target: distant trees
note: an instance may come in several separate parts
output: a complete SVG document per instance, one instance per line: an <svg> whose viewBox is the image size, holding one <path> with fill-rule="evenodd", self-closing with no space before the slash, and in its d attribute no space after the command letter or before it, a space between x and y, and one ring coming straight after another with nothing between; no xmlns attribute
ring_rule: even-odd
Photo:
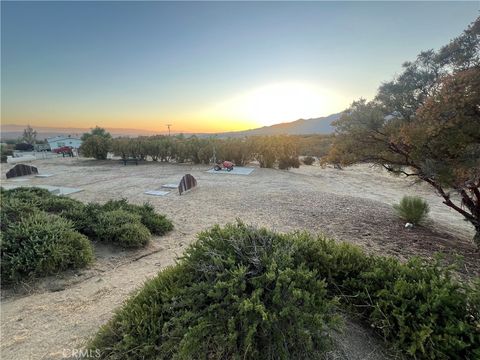
<svg viewBox="0 0 480 360"><path fill-rule="evenodd" d="M92 157L99 160L107 159L107 155L111 148L112 139L111 134L104 129L97 126L96 128L92 129L90 133L83 134L81 138L83 142L79 150L82 155L86 157Z"/></svg>
<svg viewBox="0 0 480 360"><path fill-rule="evenodd" d="M375 98L371 102L363 99L353 102L340 119L334 123L336 127L336 136L326 161L346 165L362 162L371 162L382 166L390 172L418 179L429 183L443 199L445 204L461 214L475 227L476 233L474 240L480 248L480 62L480 16L463 34L436 52L432 50L422 52L414 62L408 62L403 65L403 72L394 80L381 85ZM458 200L452 196L451 190L458 194Z"/></svg>
<svg viewBox="0 0 480 360"><path fill-rule="evenodd" d="M326 154L333 140L332 135L318 135L296 136L281 135L271 136L255 136L243 138L224 138L220 139L215 137L205 138L194 136L186 137L182 135L168 136L161 135L149 136L142 136L135 138L123 137L112 139L111 135L103 129L98 127L82 136L83 143L79 152L84 156L99 159L106 159L107 154L110 150L117 156L124 158L151 159L152 161L203 164L208 164L220 160L231 160L238 166L243 166L252 161L258 161L261 167L287 169L300 166L299 155L314 155L320 157Z"/></svg>
<svg viewBox="0 0 480 360"><path fill-rule="evenodd" d="M119 138L111 140L111 149L115 155L123 157L134 157L142 159L150 158L154 161L168 162L173 161L178 163L189 162L196 164L208 164L216 160L231 160L238 166L242 166L253 160L259 161L261 167L273 167L277 165L281 168L299 167L298 154L298 143L302 137L284 136L264 136L244 138L229 138L225 139L209 138L202 138L195 136L188 137L180 136L158 136L131 138ZM89 142L89 137L85 143Z"/></svg>
<svg viewBox="0 0 480 360"><path fill-rule="evenodd" d="M84 133L81 138L82 141L84 141L93 136L98 136L107 139L111 139L112 137L110 133L108 132L103 128L97 126L93 129L90 129L92 130L88 133Z"/></svg>
<svg viewBox="0 0 480 360"><path fill-rule="evenodd" d="M29 125L26 126L28 127L23 130L23 134L20 140L21 140L21 142L31 145L33 145L37 142L36 141L37 132Z"/></svg>

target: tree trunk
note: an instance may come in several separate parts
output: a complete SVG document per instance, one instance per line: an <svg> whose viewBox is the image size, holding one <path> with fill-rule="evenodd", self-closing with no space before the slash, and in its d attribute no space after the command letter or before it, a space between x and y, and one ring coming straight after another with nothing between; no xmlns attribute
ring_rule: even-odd
<svg viewBox="0 0 480 360"><path fill-rule="evenodd" d="M480 225L475 227L475 234L473 240L479 250L480 248Z"/></svg>

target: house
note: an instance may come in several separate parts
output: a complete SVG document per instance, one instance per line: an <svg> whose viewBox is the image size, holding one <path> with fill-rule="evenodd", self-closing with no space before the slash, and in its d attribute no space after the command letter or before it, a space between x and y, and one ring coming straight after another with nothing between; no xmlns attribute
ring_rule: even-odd
<svg viewBox="0 0 480 360"><path fill-rule="evenodd" d="M77 149L81 146L82 142L82 140L78 138L72 137L70 135L66 136L57 136L49 138L46 139L49 145L51 150L53 151L56 149L67 146L72 148Z"/></svg>

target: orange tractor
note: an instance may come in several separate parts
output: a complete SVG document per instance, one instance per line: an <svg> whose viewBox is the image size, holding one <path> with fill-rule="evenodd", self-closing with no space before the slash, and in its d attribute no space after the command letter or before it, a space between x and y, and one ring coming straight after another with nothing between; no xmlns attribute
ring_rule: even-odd
<svg viewBox="0 0 480 360"><path fill-rule="evenodd" d="M217 171L224 170L228 171L232 171L234 167L234 165L232 162L228 161L222 161L224 162L219 162L215 165L214 170Z"/></svg>

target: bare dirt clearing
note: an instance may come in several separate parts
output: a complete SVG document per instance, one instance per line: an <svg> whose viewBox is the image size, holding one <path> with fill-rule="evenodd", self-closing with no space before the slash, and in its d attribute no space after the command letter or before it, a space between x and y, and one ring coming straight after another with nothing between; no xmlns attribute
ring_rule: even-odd
<svg viewBox="0 0 480 360"><path fill-rule="evenodd" d="M199 231L218 223L222 224L240 218L245 222L281 231L306 230L313 233L322 232L337 239L358 244L369 252L386 255L392 255L405 259L413 255L431 256L436 251L451 255L456 252L465 257L464 272L466 276L479 275L480 256L470 240L474 231L458 214L446 207L430 188L422 184L412 186L409 182L365 165L339 170L309 166L289 171L257 168L250 176L207 174L208 166L160 164L151 162L124 166L119 161L99 161L65 158L35 161L40 173L56 174L47 178L31 178L24 182L1 181L5 184L69 186L85 190L70 196L85 202L104 202L110 199L125 198L134 203L150 202L161 213L165 213L174 223L176 229L164 237L154 239L146 250L125 252L97 246L97 260L91 268L44 279L15 289L4 289L2 295L1 318L2 341L1 352L3 359L55 359L69 357L72 349L78 348L110 318L113 310L147 279L155 275L160 269L172 264ZM383 350L369 334L348 323L346 331L340 338L340 349L336 359L384 358ZM422 196L430 202L432 220L427 226L406 230L391 208L391 204L398 201L405 194ZM159 189L162 184L177 183L185 173L190 173L198 180L198 188L183 196L174 191L165 197L146 196L143 191ZM9 166L2 166L2 179Z"/></svg>

